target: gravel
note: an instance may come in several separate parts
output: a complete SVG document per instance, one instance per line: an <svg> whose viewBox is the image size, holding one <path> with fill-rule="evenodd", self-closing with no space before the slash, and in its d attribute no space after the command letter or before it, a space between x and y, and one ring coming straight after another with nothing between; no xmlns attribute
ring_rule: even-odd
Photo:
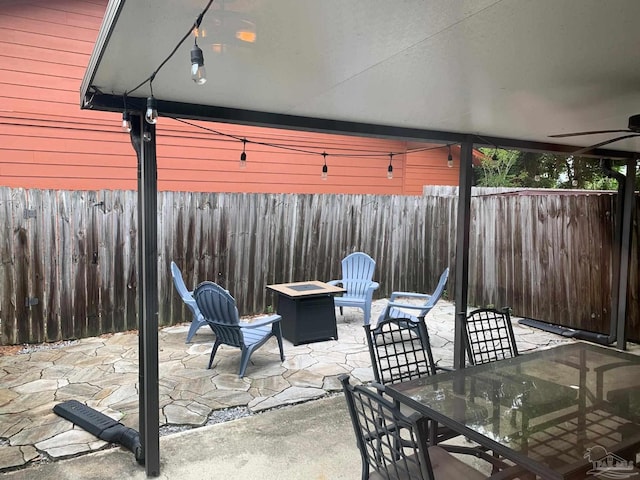
<svg viewBox="0 0 640 480"><path fill-rule="evenodd" d="M30 345L25 345L19 350L18 350L17 354L28 354L40 351L50 350L62 348L69 346L79 344L78 340L66 340L68 341L63 341L51 343L36 344Z"/></svg>
<svg viewBox="0 0 640 480"><path fill-rule="evenodd" d="M247 407L240 406L214 411L210 414L208 419L204 426L218 424L253 415L248 409ZM199 427L191 425L162 425L159 431L160 436L163 436L188 430Z"/></svg>

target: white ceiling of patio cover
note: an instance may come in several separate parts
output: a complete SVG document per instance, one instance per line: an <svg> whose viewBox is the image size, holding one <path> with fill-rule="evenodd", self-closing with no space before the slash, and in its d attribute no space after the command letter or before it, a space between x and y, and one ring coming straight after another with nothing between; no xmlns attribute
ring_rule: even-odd
<svg viewBox="0 0 640 480"><path fill-rule="evenodd" d="M208 82L198 87L189 78L189 53L194 39L188 39L158 74L153 84L155 97L164 100L340 120L548 142L550 134L576 131L626 128L629 115L640 113L640 1L634 0L231 0L215 2L202 24L207 36L198 40L204 52ZM103 92L120 94L133 88L153 72L192 25L207 0L127 0L94 73L93 84ZM239 19L255 23L255 43L238 42L223 29ZM595 135L564 139L557 143L585 146L614 136ZM604 147L621 150L640 151L640 141L634 139ZM213 51L212 43L226 43L223 53ZM134 95L147 96L150 92L147 84Z"/></svg>

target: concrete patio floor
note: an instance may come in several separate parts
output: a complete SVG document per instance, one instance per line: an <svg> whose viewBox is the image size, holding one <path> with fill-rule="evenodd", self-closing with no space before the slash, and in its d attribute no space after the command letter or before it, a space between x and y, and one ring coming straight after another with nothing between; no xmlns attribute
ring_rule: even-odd
<svg viewBox="0 0 640 480"><path fill-rule="evenodd" d="M286 415L287 408L258 414L276 408L328 397L339 391L338 374L352 374L355 383L372 381L371 365L362 326L361 310L345 308L345 316L337 314L339 340L314 343L295 347L285 340L285 362L279 362L277 344L273 338L253 355L244 379L237 378L240 355L237 349L221 347L212 370L206 368L214 337L208 328L201 328L191 344L184 343L189 325L164 328L159 333L161 435L169 437L186 435L182 430L205 427L190 431L200 436L205 429L220 432L224 425L211 425L224 420L250 416L236 422L249 422L263 415ZM133 461L133 455L121 449L116 449L53 413L52 406L64 400L75 399L105 413L132 428L138 429L138 336L133 332L89 338L61 345L24 348L23 353L0 356L0 472L25 469L23 473L13 472L11 478L27 478L31 468L38 468L38 478L44 478L42 472L51 472L53 478L67 478L54 473L54 464L60 460L100 450L121 451ZM427 317L435 360L441 365L452 366L454 305L441 300ZM519 325L514 317L514 327L519 349L523 352L573 341L564 337ZM359 457L352 439L349 454L359 476ZM385 299L374 302L372 316L375 320L386 304ZM352 435L345 408L343 418L346 438ZM81 478L113 478L113 472L103 472L104 476L85 476ZM321 412L310 402L310 413ZM329 398L317 401L342 404ZM290 476L289 478L312 478L307 476ZM339 478L330 475L315 478Z"/></svg>

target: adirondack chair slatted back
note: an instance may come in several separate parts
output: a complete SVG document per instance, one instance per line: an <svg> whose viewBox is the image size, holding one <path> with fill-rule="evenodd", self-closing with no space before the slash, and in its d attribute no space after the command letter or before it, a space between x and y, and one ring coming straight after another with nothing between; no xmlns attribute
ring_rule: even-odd
<svg viewBox="0 0 640 480"><path fill-rule="evenodd" d="M370 256L362 252L354 252L343 259L341 263L342 271L342 279L338 280L331 280L327 282L330 285L340 285L347 291L341 296L336 296L334 299L335 306L340 308L340 313L343 314L343 307L354 307L362 309L364 313L364 323L368 324L370 320L371 307L373 292L379 287L378 283L372 280L376 263Z"/></svg>
<svg viewBox="0 0 640 480"><path fill-rule="evenodd" d="M180 270L176 263L172 261L171 264L171 270L174 286L185 304L192 313L192 320L186 340L186 343L191 343L192 338L200 327L206 325L206 322L196 303L191 291L188 290L185 284Z"/></svg>
<svg viewBox="0 0 640 480"><path fill-rule="evenodd" d="M448 278L449 272L449 268L447 267L440 276L439 281L436 288L431 295L428 301L426 302L425 307L421 312L420 316L423 317L434 307L441 297L444 291Z"/></svg>
<svg viewBox="0 0 640 480"><path fill-rule="evenodd" d="M348 292L349 296L365 298L372 281L375 269L375 261L367 254L360 252L355 252L344 258L341 263L342 267L342 277L343 286Z"/></svg>
<svg viewBox="0 0 640 480"><path fill-rule="evenodd" d="M221 343L242 348L244 344L243 334L239 324L239 315L235 300L227 290L212 282L204 282L197 287L195 294L197 302L205 318L219 339Z"/></svg>
<svg viewBox="0 0 640 480"><path fill-rule="evenodd" d="M378 323L390 318L406 318L415 321L418 319L424 319L440 299L444 292L445 287L448 280L449 269L448 267L442 272L437 285L432 294L421 294L410 292L392 292L388 306L380 315ZM424 299L424 303L419 303L415 302L411 304L399 302L397 298L403 298Z"/></svg>
<svg viewBox="0 0 640 480"><path fill-rule="evenodd" d="M191 293L187 288L185 284L180 270L178 266L172 261L171 264L171 269L174 285L179 294L183 299L187 299L192 298Z"/></svg>

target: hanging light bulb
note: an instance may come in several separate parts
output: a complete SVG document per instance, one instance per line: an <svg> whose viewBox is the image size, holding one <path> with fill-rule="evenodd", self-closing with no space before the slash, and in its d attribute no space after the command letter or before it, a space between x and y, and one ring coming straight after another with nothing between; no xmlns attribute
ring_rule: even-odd
<svg viewBox="0 0 640 480"><path fill-rule="evenodd" d="M152 95L147 98L147 108L145 116L146 121L150 124L156 124L158 119L157 104L155 97Z"/></svg>
<svg viewBox="0 0 640 480"><path fill-rule="evenodd" d="M326 152L323 152L324 162L322 169L321 179L325 181L327 180L328 176L328 167L326 163L326 159L327 155Z"/></svg>
<svg viewBox="0 0 640 480"><path fill-rule="evenodd" d="M393 153L391 153L389 154L390 160L387 171L387 178L389 179L393 179L393 167L392 165Z"/></svg>
<svg viewBox="0 0 640 480"><path fill-rule="evenodd" d="M191 77L194 82L198 85L202 85L207 82L206 75L206 70L205 70L203 54L202 50L198 46L196 42L191 50Z"/></svg>
<svg viewBox="0 0 640 480"><path fill-rule="evenodd" d="M247 156L245 150L247 140L245 139L243 139L243 150L240 157L240 167L241 169L245 169L246 167L246 162Z"/></svg>
<svg viewBox="0 0 640 480"><path fill-rule="evenodd" d="M127 110L124 110L123 113L122 122L122 126L123 130L127 132L131 132L132 128L132 127L129 114Z"/></svg>
<svg viewBox="0 0 640 480"><path fill-rule="evenodd" d="M451 151L451 145L448 146L448 151L447 164L449 168L452 168L453 166L453 159Z"/></svg>

